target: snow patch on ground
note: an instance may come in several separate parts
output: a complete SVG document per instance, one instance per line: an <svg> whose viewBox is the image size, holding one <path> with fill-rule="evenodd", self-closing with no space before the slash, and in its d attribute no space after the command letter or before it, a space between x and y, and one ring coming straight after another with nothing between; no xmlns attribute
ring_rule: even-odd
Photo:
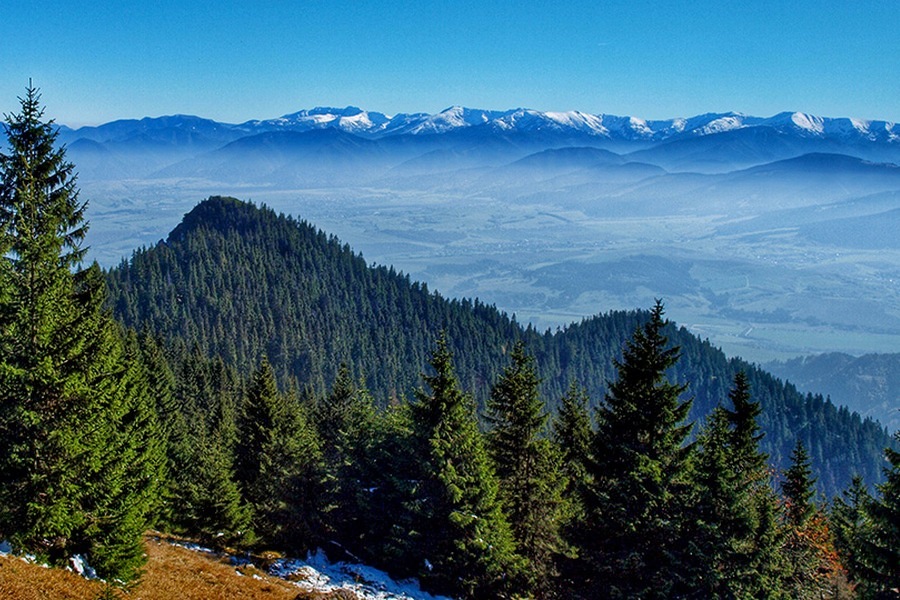
<svg viewBox="0 0 900 600"><path fill-rule="evenodd" d="M366 565L346 562L331 562L323 550L310 553L305 559L291 558L281 558L271 562L266 570L271 575L286 580L305 590L325 593L340 589L349 590L363 600L451 600L443 596L435 596L422 590L416 580L396 581L383 571ZM258 567L249 556L222 554L210 548L194 543L183 541L167 540L171 545L202 553L224 557L237 567L252 566ZM239 570L235 570L236 576L247 576ZM253 577L260 577L254 573Z"/></svg>
<svg viewBox="0 0 900 600"><path fill-rule="evenodd" d="M306 559L287 558L276 560L267 571L272 575L291 581L297 586L311 591L327 592L345 588L366 600L450 600L445 597L433 595L421 590L417 581L413 580L396 581L383 571L366 565L343 562L331 562L322 550L308 555ZM235 557L234 563L242 560Z"/></svg>
<svg viewBox="0 0 900 600"><path fill-rule="evenodd" d="M209 554L219 554L215 550L200 545L195 543L179 541L170 541L169 543L173 546L175 546L198 552Z"/></svg>
<svg viewBox="0 0 900 600"><path fill-rule="evenodd" d="M82 555L76 554L69 559L68 569L87 579L98 579L96 571L90 566Z"/></svg>
<svg viewBox="0 0 900 600"><path fill-rule="evenodd" d="M38 564L36 565L46 568L50 566L44 563L39 563L35 554L17 554L8 540L2 540L0 543L0 556L16 558L30 564Z"/></svg>

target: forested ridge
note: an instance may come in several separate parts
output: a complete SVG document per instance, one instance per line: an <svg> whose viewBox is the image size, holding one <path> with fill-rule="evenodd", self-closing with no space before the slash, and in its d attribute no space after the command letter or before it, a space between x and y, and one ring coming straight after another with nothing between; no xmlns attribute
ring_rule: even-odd
<svg viewBox="0 0 900 600"><path fill-rule="evenodd" d="M585 319L559 331L538 332L477 300L448 299L386 266L372 266L345 244L305 222L231 198L213 197L197 205L162 243L140 250L107 274L111 305L118 320L127 326L196 347L206 355L219 357L246 375L265 355L283 386L291 382L313 394L325 394L343 363L355 381L361 378L379 406L411 398L439 331L445 331L461 384L483 407L495 378L515 342L521 340L536 359L542 399L553 410L573 381L585 387L594 407L603 396L626 339L649 317L646 311L613 311ZM767 434L762 445L776 468L785 468L797 438L809 449L820 490L830 496L845 488L855 473L872 482L880 481L883 449L891 440L879 423L865 419L816 395L806 395L741 359L728 359L722 352L682 328L670 326L666 333L682 348L682 359L669 371L672 379L689 384L686 393L694 398L690 419L701 420L726 397L734 374L744 370L763 408L759 423Z"/></svg>
<svg viewBox="0 0 900 600"><path fill-rule="evenodd" d="M371 268L347 247L304 223L228 198L210 198L190 213L164 244L142 250L105 277L97 266L82 266L85 208L51 122L45 122L36 89L28 87L20 113L6 117L7 150L0 157L0 533L4 548L56 564L86 559L108 583L104 597L129 594L145 560L141 537L152 527L219 547L299 553L316 548L372 563L399 577L417 577L426 590L461 598L897 598L900 581L900 457L881 428L817 397L805 397L759 370L725 356L666 321L662 301L646 311L607 313L557 332L537 333L479 302L446 300L385 267ZM815 490L819 484L841 493L828 501Z"/></svg>

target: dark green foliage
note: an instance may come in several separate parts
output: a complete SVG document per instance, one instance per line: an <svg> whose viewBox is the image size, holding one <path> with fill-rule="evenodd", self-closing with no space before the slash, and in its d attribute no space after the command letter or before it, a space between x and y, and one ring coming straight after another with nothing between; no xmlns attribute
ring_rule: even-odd
<svg viewBox="0 0 900 600"><path fill-rule="evenodd" d="M850 580L862 588L868 588L868 581L872 575L865 563L864 547L872 538L870 521L868 516L867 509L872 499L861 477L854 477L850 487L840 496L833 499L829 518L834 534L835 546L841 557Z"/></svg>
<svg viewBox="0 0 900 600"><path fill-rule="evenodd" d="M527 559L527 590L543 598L550 593L556 572L556 559L566 550L560 529L569 509L563 497L568 481L563 475L561 451L545 435L548 416L539 394L539 384L533 357L527 354L523 343L518 342L510 354L511 362L494 386L488 404L487 418L492 427L488 435L488 445L500 483L500 498L511 525L513 535L521 555Z"/></svg>
<svg viewBox="0 0 900 600"><path fill-rule="evenodd" d="M172 360L176 365L176 386L174 400L179 409L168 416L167 425L171 432L169 459L172 471L167 499L169 503L167 525L176 531L196 535L207 543L222 545L241 541L249 531L250 513L244 504L235 477L235 448L237 437L237 409L243 395L238 376L221 361L205 359L195 351L190 353L182 349Z"/></svg>
<svg viewBox="0 0 900 600"><path fill-rule="evenodd" d="M452 356L442 335L430 362L435 374L423 376L431 392L420 391L411 407L414 452L418 461L417 480L410 499L412 528L408 533L408 559L419 564L418 574L424 583L438 591L468 598L495 597L512 589L519 576L520 564L514 553L514 542L498 498L498 485L481 435L478 430L473 399L461 390L452 365Z"/></svg>
<svg viewBox="0 0 900 600"><path fill-rule="evenodd" d="M251 513L251 527L261 543L272 545L298 552L312 549L320 536L321 488L319 484L319 443L315 432L296 398L279 392L271 365L265 360L251 378L241 413L236 450L236 480L242 491L242 496Z"/></svg>
<svg viewBox="0 0 900 600"><path fill-rule="evenodd" d="M9 154L0 155L0 420L0 535L9 537L15 546L60 561L75 553L85 553L101 575L126 581L136 576L143 561L141 537L155 511L164 468L163 445L153 400L148 394L148 380L133 342L127 343L107 312L104 282L97 266L81 270L85 204L79 201L71 163L66 163L64 150L55 148L56 134L52 123L44 123L37 90L28 88L20 114L7 117L6 131Z"/></svg>
<svg viewBox="0 0 900 600"><path fill-rule="evenodd" d="M752 508L742 494L740 477L731 464L730 431L726 414L722 408L716 408L698 437L698 451L694 477L697 487L692 516L698 521L691 526L696 529L692 536L691 544L698 549L695 553L697 559L696 572L693 577L694 585L704 591L708 597L728 597L729 593L734 593L744 575L740 570L738 547L752 532L746 512Z"/></svg>
<svg viewBox="0 0 900 600"><path fill-rule="evenodd" d="M553 420L553 439L562 454L563 463L562 467L567 477L567 496L574 505L573 510L578 514L582 513L586 487L591 479L588 469L591 460L591 441L594 434L589 409L589 397L584 389L573 382L565 395L561 399L558 411Z"/></svg>
<svg viewBox="0 0 900 600"><path fill-rule="evenodd" d="M144 559L143 535L159 513L162 502L162 491L167 474L165 457L166 435L159 422L156 403L150 382L155 375L140 361L140 351L135 336L130 334L126 338L124 352L120 353L110 347L106 359L110 365L119 365L118 391L125 402L110 402L108 417L111 431L104 444L100 474L91 481L91 502L87 505L94 518L86 532L92 546L90 564L99 572L126 582L137 576ZM95 270L97 281L102 284L99 271ZM94 393L101 386L94 384ZM111 373L116 367L110 366Z"/></svg>
<svg viewBox="0 0 900 600"><path fill-rule="evenodd" d="M335 539L342 545L355 548L363 548L371 527L367 518L371 490L379 488L379 466L372 456L377 437L376 410L370 394L355 385L346 366L342 365L329 395L317 403L314 412L314 421L322 447L324 476L322 499L329 539ZM382 464L390 464L389 458Z"/></svg>
<svg viewBox="0 0 900 600"><path fill-rule="evenodd" d="M618 375L597 414L597 432L594 438L592 473L585 537L580 545L593 572L587 592L591 597L671 597L679 592L687 561L684 533L686 518L684 501L689 493L688 468L691 446L686 444L691 425L685 422L691 403L680 399L686 387L669 382L665 375L678 359L678 347L669 347L665 336L662 304L657 303L648 322L634 333L617 365Z"/></svg>
<svg viewBox="0 0 900 600"><path fill-rule="evenodd" d="M779 538L775 499L766 469L765 455L759 451L760 435L755 421L760 411L759 405L751 400L749 386L743 373L737 373L729 398L733 408L716 407L698 437L698 449L694 470L695 498L690 501L692 519L690 541L693 550L690 588L703 597L730 598L756 598L766 595L775 596L778 589L779 567Z"/></svg>
<svg viewBox="0 0 900 600"><path fill-rule="evenodd" d="M885 454L891 466L887 471L887 480L878 487L878 494L874 501L868 504L868 511L871 522L871 536L864 550L870 571L868 575L869 585L877 597L896 598L900 595L900 533L900 453L888 447ZM895 440L900 442L900 433L895 433Z"/></svg>
<svg viewBox="0 0 900 600"><path fill-rule="evenodd" d="M815 488L808 454L802 442L798 442L793 453L791 466L785 473L781 486L783 494L783 543L781 551L785 561L783 588L791 598L819 598L825 591L834 589L836 578L842 574L843 569L835 550L826 515L814 504Z"/></svg>
<svg viewBox="0 0 900 600"><path fill-rule="evenodd" d="M404 576L416 574L422 564L422 556L411 556L409 532L415 530L417 515L413 499L420 482L415 476L421 469L420 457L416 454L410 405L406 404L391 407L377 414L373 424L371 444L366 450L364 462L357 467L362 475L355 487L360 493L356 503L363 508L355 520L357 537L350 546L354 553L394 573Z"/></svg>
<svg viewBox="0 0 900 600"><path fill-rule="evenodd" d="M758 420L762 412L761 403L751 400L750 387L745 371L739 371L734 375L733 386L728 395L732 406L731 410L725 409L725 415L732 431L728 437L732 467L741 478L744 486L763 480L766 476L767 455L760 450L760 444L764 436L759 427Z"/></svg>
<svg viewBox="0 0 900 600"><path fill-rule="evenodd" d="M798 441L796 446L791 456L791 465L784 475L784 480L781 485L785 503L785 518L790 525L798 527L803 525L815 513L816 507L813 501L815 493L814 482L808 453L802 442Z"/></svg>
<svg viewBox="0 0 900 600"><path fill-rule="evenodd" d="M580 382L595 403L605 395L607 382L615 376L614 361L632 332L650 317L646 311L612 312L589 318L553 333L524 328L492 307L471 300L447 300L387 267L372 267L342 243L305 223L229 198L210 198L191 211L163 244L135 252L131 260L108 273L113 311L127 326L148 330L169 341L183 340L249 374L267 355L283 388L296 379L315 397L325 396L343 362L355 381L365 374L364 384L379 407L412 395L436 334L446 328L460 379L482 408L489 395L491 382L505 365L504 351L523 338L537 360L543 398L561 399L572 381ZM822 396L805 396L754 366L726 356L684 329L668 326L665 335L682 348L682 359L669 375L672 381L689 384L695 398L690 419L702 419L727 395L734 373L744 370L762 410L757 423L766 434L761 446L777 468L787 468L796 431L802 431L823 493L834 494L846 487L855 472L874 483L880 480L882 450L891 442L882 428L826 401Z"/></svg>

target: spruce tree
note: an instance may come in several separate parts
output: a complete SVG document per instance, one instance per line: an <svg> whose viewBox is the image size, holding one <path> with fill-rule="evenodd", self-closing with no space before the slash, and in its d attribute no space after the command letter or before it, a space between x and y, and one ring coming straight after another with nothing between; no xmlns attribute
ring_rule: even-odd
<svg viewBox="0 0 900 600"><path fill-rule="evenodd" d="M730 436L730 454L734 469L741 477L746 486L767 478L766 467L767 455L759 450L760 443L764 436L758 423L762 410L760 404L752 400L748 378L744 371L740 371L734 375L732 387L728 394L732 406L731 410L725 409L725 413L732 430Z"/></svg>
<svg viewBox="0 0 900 600"><path fill-rule="evenodd" d="M708 418L698 437L697 453L694 477L697 487L696 496L692 501L692 515L696 521L692 525L691 546L696 548L691 585L697 591L703 591L707 597L741 597L735 594L736 581L740 576L737 551L737 545L747 535L743 528L748 507L739 482L739 475L732 466L728 418L724 409L718 406Z"/></svg>
<svg viewBox="0 0 900 600"><path fill-rule="evenodd" d="M274 544L295 551L307 551L317 542L320 528L319 444L312 426L298 403L290 396L279 392L273 369L266 358L252 376L242 409L236 453L236 479L242 491L242 496L250 511L252 532L264 543Z"/></svg>
<svg viewBox="0 0 900 600"><path fill-rule="evenodd" d="M565 498L567 502L568 513L562 526L563 536L567 546L567 556L560 561L560 573L558 589L562 590L578 588L581 582L593 577L593 570L588 562L577 557L577 547L586 529L588 516L586 508L589 504L589 492L591 488L592 440L594 434L588 406L589 398L585 389L573 381L561 399L559 408L553 420L553 439L563 459L562 467L567 483Z"/></svg>
<svg viewBox="0 0 900 600"><path fill-rule="evenodd" d="M7 153L0 155L0 442L0 532L18 547L59 561L76 552L85 553L103 576L125 580L135 577L143 560L141 537L155 511L164 463L155 411L136 351L126 348L123 336L105 309L105 287L98 267L82 268L85 203L79 200L73 165L66 161L64 149L56 147L57 132L51 121L44 122L38 91L30 86L21 102L21 113L6 117Z"/></svg>
<svg viewBox="0 0 900 600"><path fill-rule="evenodd" d="M560 453L551 441L544 436L548 417L539 394L539 383L533 357L527 354L523 342L517 342L511 353L511 362L494 386L488 404L487 420L493 425L488 435L489 449L495 465L500 484L500 497L521 555L527 559L527 587L536 596L545 597L550 593L552 581L556 574L556 559L566 550L560 531L567 508L563 495L567 482L562 472Z"/></svg>
<svg viewBox="0 0 900 600"><path fill-rule="evenodd" d="M781 487L783 495L783 544L781 552L785 559L783 588L791 598L819 598L825 593L832 590L841 583L839 579L843 576L843 567L840 563L829 528L827 516L814 502L815 490L809 456L803 443L799 440L791 456L791 465L785 472Z"/></svg>
<svg viewBox="0 0 900 600"><path fill-rule="evenodd" d="M871 537L865 548L866 561L870 571L868 579L875 596L881 598L898 598L900 587L900 452L891 448L886 448L886 456L890 464L890 469L886 469L886 481L877 487L878 495L868 506L868 512L871 523ZM900 443L900 432L894 434L894 439Z"/></svg>
<svg viewBox="0 0 900 600"><path fill-rule="evenodd" d="M372 470L379 467L371 464L375 432L376 411L371 397L368 392L355 384L346 365L341 365L330 393L316 404L314 412L314 422L321 443L324 475L322 498L326 529L329 537L346 546L358 549L365 545L363 539L370 528L367 518L367 500L374 485L371 480L375 475Z"/></svg>
<svg viewBox="0 0 900 600"><path fill-rule="evenodd" d="M856 476L846 490L831 502L830 520L834 534L836 548L848 573L849 580L856 584L860 596L867 597L864 591L868 589L871 576L865 555L865 549L872 539L871 524L868 512L872 498L860 476Z"/></svg>
<svg viewBox="0 0 900 600"><path fill-rule="evenodd" d="M419 390L411 407L414 451L419 465L418 482L409 501L412 510L411 529L408 533L408 559L420 565L418 573L423 583L442 593L452 593L467 598L484 598L508 593L519 577L520 559L515 555L512 535L498 498L498 484L487 453L482 435L478 430L473 398L461 390L452 365L452 356L442 334L430 362L435 374L422 376L431 391Z"/></svg>
<svg viewBox="0 0 900 600"><path fill-rule="evenodd" d="M182 355L178 368L174 402L178 409L170 417L168 426L171 432L169 455L172 472L168 499L172 507L168 514L172 520L167 524L175 531L198 537L207 543L221 545L244 541L249 531L250 513L242 499L235 472L235 446L237 438L236 406L241 397L237 376L220 361L209 361L196 351Z"/></svg>
<svg viewBox="0 0 900 600"><path fill-rule="evenodd" d="M572 382L567 392L561 399L559 409L553 421L553 438L563 456L563 468L568 478L569 496L580 504L584 496L584 486L587 482L593 431L591 419L588 407L589 398L584 388Z"/></svg>
<svg viewBox="0 0 900 600"><path fill-rule="evenodd" d="M680 400L686 386L669 382L666 372L678 361L679 348L668 346L662 304L658 302L652 311L649 321L636 331L624 350L622 360L616 362L618 379L610 384L605 401L598 411L588 503L588 518L582 543L583 556L594 572L585 595L592 597L668 597L678 593L687 551L684 538L685 514L689 488L688 470L691 447L686 443L691 425L685 422L691 402Z"/></svg>
<svg viewBox="0 0 900 600"><path fill-rule="evenodd" d="M751 399L749 385L743 372L738 372L729 395L732 408L716 407L707 419L707 423L699 435L694 477L697 486L696 497L691 503L695 521L690 543L696 549L692 587L714 597L756 598L762 595L776 595L780 575L779 562L778 524L774 518L777 510L765 464L766 455L759 450L760 434L756 419L760 412L759 404Z"/></svg>
<svg viewBox="0 0 900 600"><path fill-rule="evenodd" d="M791 465L785 472L782 487L784 498L785 521L793 527L801 527L815 514L816 507L813 501L815 493L815 480L812 475L809 455L802 442L798 441L791 455Z"/></svg>
<svg viewBox="0 0 900 600"><path fill-rule="evenodd" d="M731 586L737 597L755 598L766 594L776 596L781 569L780 534L776 517L778 511L777 499L767 465L768 456L759 449L764 436L758 423L762 410L760 404L752 399L749 382L744 371L740 371L735 374L728 396L732 407L723 411L730 425L728 465L735 475L739 498L733 517L732 545L734 549Z"/></svg>

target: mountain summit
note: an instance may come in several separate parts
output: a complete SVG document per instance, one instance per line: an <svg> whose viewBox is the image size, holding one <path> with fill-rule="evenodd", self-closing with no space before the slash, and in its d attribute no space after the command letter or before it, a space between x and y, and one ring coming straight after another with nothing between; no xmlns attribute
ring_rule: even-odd
<svg viewBox="0 0 900 600"><path fill-rule="evenodd" d="M483 127L496 132L524 132L544 130L581 134L614 140L661 142L672 139L710 135L726 131L756 127L768 127L784 133L820 138L900 144L900 125L889 121L823 117L799 112L783 112L767 118L755 117L732 112L703 114L691 117L660 120L647 120L636 117L586 113L579 111L556 112L519 108L501 111L452 106L436 114L417 113L390 115L349 106L344 108L320 107L304 110L265 120L252 120L239 124L227 124L181 115L118 121L94 127L86 127L75 130L63 127L61 134L68 140L83 138L104 142L123 139L130 134L170 128L187 129L204 133L214 129L219 136L223 131L233 131L235 136L283 130L298 131L327 128L334 128L358 135L375 138L404 134L421 135L446 133L464 128Z"/></svg>

